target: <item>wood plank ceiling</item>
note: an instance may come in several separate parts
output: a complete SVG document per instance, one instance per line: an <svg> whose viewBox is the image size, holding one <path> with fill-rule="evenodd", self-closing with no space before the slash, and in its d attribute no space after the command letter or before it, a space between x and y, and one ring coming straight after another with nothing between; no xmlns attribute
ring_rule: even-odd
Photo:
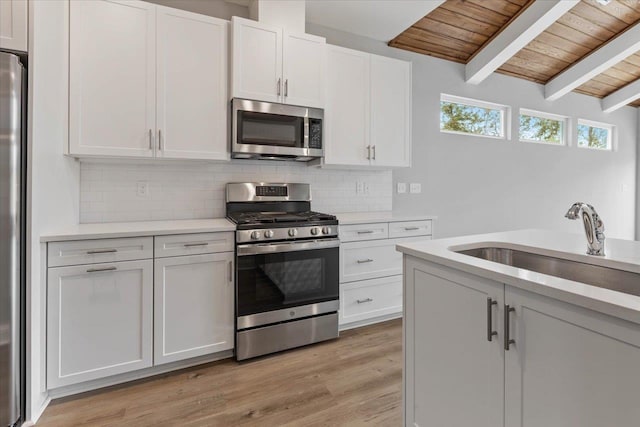
<svg viewBox="0 0 640 427"><path fill-rule="evenodd" d="M499 68L497 72L544 84L563 71L640 21L640 0L614 0L604 6L593 0L583 0L549 27ZM531 4L532 0L448 0L388 43L390 46L465 64ZM640 52L629 57L574 90L577 92L602 98L640 78ZM640 106L640 99L629 105Z"/></svg>

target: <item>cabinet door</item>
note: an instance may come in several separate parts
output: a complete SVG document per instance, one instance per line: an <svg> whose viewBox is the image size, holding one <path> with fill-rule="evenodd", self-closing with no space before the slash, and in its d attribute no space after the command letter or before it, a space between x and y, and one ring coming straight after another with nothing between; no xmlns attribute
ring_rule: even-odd
<svg viewBox="0 0 640 427"><path fill-rule="evenodd" d="M156 110L155 88L156 46L155 6L147 2L135 1L95 0L95 1L70 1L70 136L69 152L73 155L94 155L152 157L153 151Z"/></svg>
<svg viewBox="0 0 640 427"><path fill-rule="evenodd" d="M283 87L282 74L282 29L264 25L254 21L236 17L232 17L232 97L271 102L282 102Z"/></svg>
<svg viewBox="0 0 640 427"><path fill-rule="evenodd" d="M325 165L369 165L369 156L367 150L369 143L370 86L369 82L370 68L369 54L353 50L332 46L327 46L327 87L325 117L326 145L325 150Z"/></svg>
<svg viewBox="0 0 640 427"><path fill-rule="evenodd" d="M376 55L371 55L371 129L372 165L396 167L405 166L411 166L411 64L412 63Z"/></svg>
<svg viewBox="0 0 640 427"><path fill-rule="evenodd" d="M404 334L405 338L405 426L494 427L503 425L504 380L504 354L502 340L501 316L504 291L503 285L447 269L405 256ZM487 333L489 324L488 314L491 314L492 330L501 332L489 342ZM494 305L488 305L488 298L498 302Z"/></svg>
<svg viewBox="0 0 640 427"><path fill-rule="evenodd" d="M228 160L227 121L228 100L227 89L227 63L228 23L222 20L165 7L157 7L157 40L158 46L157 79L157 156L164 158L179 158Z"/></svg>
<svg viewBox="0 0 640 427"><path fill-rule="evenodd" d="M50 389L141 369L152 366L153 279L152 260L146 260L54 268L48 268L47 343L47 387Z"/></svg>
<svg viewBox="0 0 640 427"><path fill-rule="evenodd" d="M155 315L154 332L155 336L154 361L156 365L232 349L234 345L234 318L233 253L226 253L155 259Z"/></svg>
<svg viewBox="0 0 640 427"><path fill-rule="evenodd" d="M387 277L342 284L340 286L340 312L339 321L341 325L357 322L362 322L384 316L388 316L402 312L402 275Z"/></svg>
<svg viewBox="0 0 640 427"><path fill-rule="evenodd" d="M28 49L28 23L27 0L0 0L0 49L6 49L26 52Z"/></svg>
<svg viewBox="0 0 640 427"><path fill-rule="evenodd" d="M284 31L283 65L284 91L284 103L309 107L324 108L324 96L325 92L324 79L326 72L326 57L325 53L326 43L324 38L305 34L291 33Z"/></svg>
<svg viewBox="0 0 640 427"><path fill-rule="evenodd" d="M637 426L640 418L640 408L637 398L640 394L640 372L637 365L640 360L640 329L638 325L604 315L585 309L507 286L505 296L506 302L516 309L510 318L511 338L516 341L505 354L505 427L564 427L568 426L595 427L607 426L626 427Z"/></svg>

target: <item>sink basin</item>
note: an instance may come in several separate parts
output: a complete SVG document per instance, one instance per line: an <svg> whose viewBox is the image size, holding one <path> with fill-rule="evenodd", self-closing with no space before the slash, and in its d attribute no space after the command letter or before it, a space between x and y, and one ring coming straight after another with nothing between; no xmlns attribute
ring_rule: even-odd
<svg viewBox="0 0 640 427"><path fill-rule="evenodd" d="M547 256L540 255L528 252L510 249L493 247L483 247L474 249L455 251L458 253L531 271L561 278L633 295L640 296L640 274L621 270Z"/></svg>

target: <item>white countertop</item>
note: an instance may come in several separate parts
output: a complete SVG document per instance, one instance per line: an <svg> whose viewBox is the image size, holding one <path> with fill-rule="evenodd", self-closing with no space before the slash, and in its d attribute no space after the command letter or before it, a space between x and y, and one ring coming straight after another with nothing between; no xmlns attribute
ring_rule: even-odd
<svg viewBox="0 0 640 427"><path fill-rule="evenodd" d="M408 221L431 220L437 219L437 216L422 214L409 214L390 211L381 211L379 212L358 212L338 213L334 214L338 217L339 224L344 225L363 224L379 222L395 222Z"/></svg>
<svg viewBox="0 0 640 427"><path fill-rule="evenodd" d="M623 270L640 273L640 242L615 239L606 239L604 257L586 255L587 242L584 234L573 234L542 230L523 230L518 231L469 236L428 241L413 242L397 245L397 249L405 254L462 271L587 308L640 324L640 297L522 269L461 254L453 251L485 247L497 247L521 250L538 254Z"/></svg>
<svg viewBox="0 0 640 427"><path fill-rule="evenodd" d="M81 240L105 238L113 238L178 234L191 233L219 232L228 231L235 231L235 224L224 218L217 219L180 220L162 221L148 221L109 223L80 224L55 233L43 234L40 238L41 242Z"/></svg>

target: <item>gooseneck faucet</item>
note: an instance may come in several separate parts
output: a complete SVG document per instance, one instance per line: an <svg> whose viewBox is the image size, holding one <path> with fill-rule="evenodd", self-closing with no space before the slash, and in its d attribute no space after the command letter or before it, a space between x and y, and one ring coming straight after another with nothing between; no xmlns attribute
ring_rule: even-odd
<svg viewBox="0 0 640 427"><path fill-rule="evenodd" d="M588 244L587 254L591 255L604 256L605 243L604 224L595 210L593 206L582 202L578 202L573 204L566 214L565 217L571 220L577 220L580 216L583 222Z"/></svg>

